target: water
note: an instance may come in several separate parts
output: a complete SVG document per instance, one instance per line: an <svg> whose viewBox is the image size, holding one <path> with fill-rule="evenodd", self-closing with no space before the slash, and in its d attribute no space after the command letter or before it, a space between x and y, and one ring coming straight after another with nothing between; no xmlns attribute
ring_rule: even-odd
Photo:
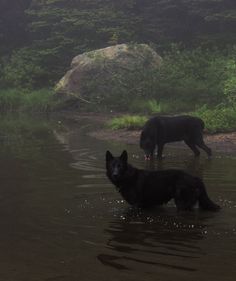
<svg viewBox="0 0 236 281"><path fill-rule="evenodd" d="M75 281L112 280L116 281L171 280L235 280L236 272L235 262L236 256L236 156L218 153L209 161L203 153L199 160L194 160L189 149L166 148L166 159L147 168L154 169L161 168L183 168L196 175L203 177L211 197L224 208L219 213L199 212L200 211L177 213L172 202L164 207L148 211L134 210L125 203L105 176L104 162L105 152L109 148L116 156L124 149L128 150L131 164L145 168L141 150L135 145L127 145L106 141L99 141L85 134L94 128L94 124L85 119L75 123L59 119L49 120L38 118L31 120L30 118L2 118L0 138L0 177L1 181L0 196L0 221L1 225L0 238L0 281Z"/></svg>

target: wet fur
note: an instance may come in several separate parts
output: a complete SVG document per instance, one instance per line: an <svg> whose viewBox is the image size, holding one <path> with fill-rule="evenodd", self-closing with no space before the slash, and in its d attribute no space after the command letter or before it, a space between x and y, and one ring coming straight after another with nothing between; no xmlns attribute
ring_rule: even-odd
<svg viewBox="0 0 236 281"><path fill-rule="evenodd" d="M145 124L141 133L140 140L140 146L144 151L147 158L152 157L156 146L157 146L158 153L157 154L158 158L162 158L162 154L165 143L180 141L184 141L194 153L195 157L200 155L199 147L207 153L209 157L212 155L211 148L207 147L203 140L203 136L204 122L200 118L184 115L183 116L167 117L161 116L157 116L150 119Z"/></svg>
<svg viewBox="0 0 236 281"><path fill-rule="evenodd" d="M165 204L172 199L174 199L176 206L178 210L191 210L198 202L201 209L212 211L216 211L220 209L220 207L210 200L207 194L205 186L201 179L193 176L181 170L172 169L160 171L151 171L138 169L127 163L128 157L127 152L124 150L120 157L114 157L108 150L106 153L106 172L107 176L117 189L125 200L130 204L138 207L145 208L154 207L152 206Z"/></svg>

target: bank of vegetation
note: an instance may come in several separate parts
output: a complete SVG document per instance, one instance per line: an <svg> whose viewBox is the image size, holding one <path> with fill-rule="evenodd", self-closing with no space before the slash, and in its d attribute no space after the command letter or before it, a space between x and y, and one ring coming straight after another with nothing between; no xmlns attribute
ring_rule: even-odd
<svg viewBox="0 0 236 281"><path fill-rule="evenodd" d="M126 76L120 83L118 88L111 88L105 99L99 104L81 104L81 110L109 112L127 112L123 118L112 120L109 125L113 128L136 128L141 126L147 117L153 114L178 114L187 113L199 116L205 120L207 129L212 132L236 130L236 2L232 0L208 0L204 1L186 0L133 0L109 1L81 0L72 1L60 0L14 0L0 2L0 36L1 40L0 53L0 110L6 112L13 111L42 112L55 110L57 105L53 95L53 89L57 81L64 75L73 57L80 53L120 43L148 43L162 56L163 62L160 69L149 71L143 70ZM96 96L96 83L101 83L105 81L91 81L90 87Z"/></svg>
<svg viewBox="0 0 236 281"><path fill-rule="evenodd" d="M140 83L136 84L134 92L132 101L124 100L123 109L132 114L117 118L109 122L108 126L114 129L121 128L132 128L141 127L145 118L140 119L133 115L149 116L155 114L189 114L201 117L205 121L208 132L232 131L236 129L236 49L232 48L224 51L214 50L208 50L200 48L192 50L187 50L174 47L163 55L163 64L161 68L151 73L144 73L145 79L139 79ZM140 95L135 95L134 93L140 93Z"/></svg>

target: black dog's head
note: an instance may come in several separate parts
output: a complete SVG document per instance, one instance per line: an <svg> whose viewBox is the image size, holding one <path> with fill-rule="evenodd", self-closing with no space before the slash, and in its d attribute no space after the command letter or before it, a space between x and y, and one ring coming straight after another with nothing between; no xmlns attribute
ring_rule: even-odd
<svg viewBox="0 0 236 281"><path fill-rule="evenodd" d="M125 173L127 169L127 164L128 156L127 151L124 150L120 156L118 157L114 157L109 150L106 153L106 164L107 176L114 182L119 182L119 180L121 180Z"/></svg>
<svg viewBox="0 0 236 281"><path fill-rule="evenodd" d="M153 141L154 137L147 134L143 131L141 132L140 141L140 147L144 150L145 156L145 160L150 160L153 155L153 153L155 149L155 142Z"/></svg>

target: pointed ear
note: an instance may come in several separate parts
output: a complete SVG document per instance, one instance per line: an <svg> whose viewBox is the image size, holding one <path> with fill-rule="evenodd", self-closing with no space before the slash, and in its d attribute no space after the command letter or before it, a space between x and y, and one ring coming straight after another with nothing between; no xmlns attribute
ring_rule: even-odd
<svg viewBox="0 0 236 281"><path fill-rule="evenodd" d="M126 150L124 150L121 155L120 158L122 161L127 162L128 158L128 155Z"/></svg>
<svg viewBox="0 0 236 281"><path fill-rule="evenodd" d="M114 158L110 151L106 151L106 161L108 162Z"/></svg>

